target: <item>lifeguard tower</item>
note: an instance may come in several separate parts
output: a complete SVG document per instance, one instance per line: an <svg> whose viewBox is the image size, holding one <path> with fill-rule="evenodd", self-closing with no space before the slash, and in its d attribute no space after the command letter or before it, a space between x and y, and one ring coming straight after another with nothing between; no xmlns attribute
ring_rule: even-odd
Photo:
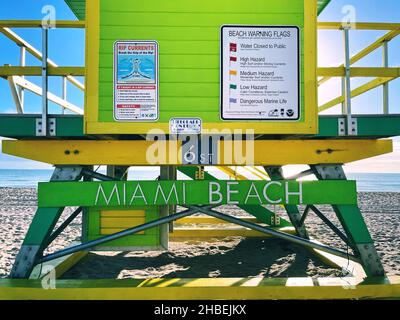
<svg viewBox="0 0 400 320"><path fill-rule="evenodd" d="M347 163L392 152L392 137L400 135L400 116L389 113L388 83L400 76L400 69L388 66L388 42L400 34L400 23L358 23L354 25L317 21L318 14L329 4L329 0L247 0L245 10L239 0L205 0L200 2L184 0L143 2L126 0L65 0L79 21L56 21L56 28L86 28L86 67L59 67L47 57L48 34L55 31L38 21L0 21L0 32L21 47L21 66L0 66L0 76L9 82L17 114L0 114L0 135L13 139L3 141L3 153L55 165L52 181L38 185L38 208L8 279L0 281L0 298L49 299L98 298L129 299L300 299L387 298L400 296L400 281L386 276L372 239L357 204L356 182L347 180L342 166ZM60 276L68 263L76 262L89 250L167 250L169 242L187 238L228 236L230 235L276 237L308 248L319 257L337 266L343 261L352 261L362 273L350 278L313 281L309 279L167 279L87 281L59 280L55 290L43 290L40 280L29 280L35 267L62 258L67 258L56 273ZM345 62L341 66L330 68L317 66L317 29L328 29L343 33ZM351 254L310 238L305 223L310 211L314 211L351 250ZM364 115L352 114L351 99L380 86L384 88L382 114ZM44 254L45 250L79 214L82 214L82 242L54 253ZM350 57L349 34L353 30L389 30L386 34L356 55ZM341 96L318 107L318 88L333 77L342 78L343 87ZM41 53L10 29L21 27L42 28L43 45ZM160 166L160 175L157 181L128 180L127 170L137 166ZM41 113L24 114L23 90L33 91L42 97ZM351 66L377 49L384 49L383 67L377 68ZM65 85L68 81L85 92L84 110L68 102ZM218 228L203 230L175 228L173 224L198 223L237 225L243 229ZM50 76L63 77L63 98L49 93L47 83ZM217 208L227 204L237 206L253 217L243 219L222 213ZM284 165L306 165L310 168L291 177L284 177L282 169ZM334 225L317 205L331 205L341 225ZM24 64L26 51L41 60L43 67L31 67ZM374 80L351 91L352 77L369 77ZM55 227L65 207L78 207L60 227ZM231 180L220 180L205 169L211 165L229 176ZM323 117L318 113L341 104L342 113ZM48 114L49 100L61 106L61 114ZM41 89L28 81L23 76L38 76L42 78ZM286 218L269 209L268 205L280 205L286 210ZM237 173L233 167L241 167L259 178L249 180L246 175ZM94 169L100 165L107 166L107 174L101 174ZM177 180L177 171L187 175L192 180ZM318 181L301 181L304 176L314 175ZM85 76L85 84L78 82L76 76Z"/></svg>

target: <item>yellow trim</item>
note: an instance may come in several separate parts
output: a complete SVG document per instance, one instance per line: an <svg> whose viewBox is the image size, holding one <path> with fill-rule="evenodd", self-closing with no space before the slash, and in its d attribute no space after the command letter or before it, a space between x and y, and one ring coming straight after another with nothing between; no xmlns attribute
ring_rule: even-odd
<svg viewBox="0 0 400 320"><path fill-rule="evenodd" d="M248 130L254 130L254 134L314 134L318 132L317 78L316 74L317 66L317 0L309 0L304 2L305 13L304 20L304 46L305 56L304 85L304 122L231 122L203 123L203 130L227 129L232 131L237 129ZM152 129L157 129L162 130L167 133L169 132L169 123L165 123L159 122L153 123L105 122L98 121L99 85L99 78L98 74L99 60L99 52L100 42L99 38L100 26L100 5L99 0L87 1L86 14L87 34L86 45L87 49L86 54L87 67L86 72L86 85L87 91L85 101L85 126L84 133L89 134L146 134Z"/></svg>
<svg viewBox="0 0 400 320"><path fill-rule="evenodd" d="M92 0L86 2L86 56L85 54L86 62L86 72L85 83L86 91L85 98L84 127L84 132L89 133L86 123L90 121L98 122L99 86L99 64L100 34L100 0Z"/></svg>
<svg viewBox="0 0 400 320"><path fill-rule="evenodd" d="M84 165L130 165L135 166L158 165L161 163L153 163L149 164L145 154L153 142L149 141L87 140L3 140L3 153L29 159L57 165L77 164ZM301 164L346 163L364 159L392 152L393 148L392 140L358 140L254 140L254 166ZM245 165L241 163L235 163L235 151L239 153L236 148L246 150L246 141L232 143L221 141L218 147L219 165L224 166ZM165 153L165 161L162 161L161 165L181 165L180 143L169 144Z"/></svg>
<svg viewBox="0 0 400 320"><path fill-rule="evenodd" d="M359 23L355 23L354 26L352 23L352 29L359 30L399 30L400 28L400 23L376 23L363 22ZM325 30L339 30L343 29L343 23L341 22L318 22L318 29Z"/></svg>
<svg viewBox="0 0 400 320"><path fill-rule="evenodd" d="M317 81L317 0L306 0L304 3L304 10L305 14L304 21L304 33L305 35L304 46L304 104L305 116L304 123L309 125L309 133L318 133L318 104Z"/></svg>
<svg viewBox="0 0 400 320"><path fill-rule="evenodd" d="M379 67L351 67L350 70L350 77L377 77L392 78L396 78L400 77L400 68L396 67L389 68ZM336 77L345 77L345 67L331 67L329 68L318 68L318 76L329 77L327 78Z"/></svg>
<svg viewBox="0 0 400 320"><path fill-rule="evenodd" d="M257 122L223 123L217 123L209 122L203 124L203 133L207 130L213 130L217 129L222 130L227 129L232 131L240 129L245 130L254 130L255 134L267 133L270 134L312 134L317 132L310 132L310 125L306 123L290 123L286 122L274 123ZM136 134L147 134L152 129L162 130L164 132L169 132L169 124L160 122L154 123L132 123L112 122L108 123L106 122L88 121L86 124L86 134L132 134L132 127L134 126ZM85 116L88 117L85 110Z"/></svg>
<svg viewBox="0 0 400 320"><path fill-rule="evenodd" d="M205 216L206 217L198 216L194 216L192 217L188 217L180 219L175 222L177 224L228 224L226 221L218 219L213 217L209 217ZM249 222L257 223L259 221L255 218L251 217L237 217L243 220Z"/></svg>
<svg viewBox="0 0 400 320"><path fill-rule="evenodd" d="M27 66L23 67L19 66L0 66L0 77L17 76L42 76L42 67ZM56 67L48 66L48 76L85 76L85 67Z"/></svg>
<svg viewBox="0 0 400 320"><path fill-rule="evenodd" d="M145 215L145 211L143 210L104 210L100 211L100 216L103 218L120 218L131 217L129 218L138 217L144 217Z"/></svg>
<svg viewBox="0 0 400 320"><path fill-rule="evenodd" d="M195 240L208 241L213 242L213 238L239 237L254 238L272 238L267 234L248 229L234 227L230 228L225 226L223 229L209 228L175 228L173 232L170 235L170 240L177 242L191 240ZM294 228L290 227L276 229L284 233L295 235L296 232Z"/></svg>
<svg viewBox="0 0 400 320"><path fill-rule="evenodd" d="M68 256L63 262L56 266L55 270L56 274L56 278L59 278L65 273L69 270L88 254L88 252L86 251L81 251Z"/></svg>
<svg viewBox="0 0 400 320"><path fill-rule="evenodd" d="M41 287L41 281L0 279L0 299L7 300L74 300L78 299L87 300L211 300L242 300L295 299L299 300L318 299L391 299L400 298L400 277L391 277L360 282L357 278L346 278L219 278L197 279L181 279L113 280L61 280L57 282L57 288L53 290L46 290Z"/></svg>
<svg viewBox="0 0 400 320"><path fill-rule="evenodd" d="M41 20L0 20L0 28L42 28L42 25L43 21ZM56 20L55 23L56 28L85 28L85 21L65 20Z"/></svg>
<svg viewBox="0 0 400 320"><path fill-rule="evenodd" d="M351 98L357 97L358 96L373 89L378 87L395 79L396 78L377 78L351 91ZM319 107L319 112L321 112L331 108L344 102L345 101L345 97L344 96L340 96L330 101Z"/></svg>
<svg viewBox="0 0 400 320"><path fill-rule="evenodd" d="M100 222L102 228L106 229L111 228L111 229L115 229L115 228L123 230L129 228L140 225L145 223L147 221L146 220L144 216L142 217L135 217L115 218L101 217Z"/></svg>

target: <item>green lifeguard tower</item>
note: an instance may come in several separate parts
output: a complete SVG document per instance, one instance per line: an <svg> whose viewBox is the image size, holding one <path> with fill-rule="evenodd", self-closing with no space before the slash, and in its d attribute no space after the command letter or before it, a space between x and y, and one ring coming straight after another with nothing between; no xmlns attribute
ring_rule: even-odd
<svg viewBox="0 0 400 320"><path fill-rule="evenodd" d="M38 21L1 21L0 32L21 46L21 66L0 66L0 76L9 81L18 114L0 114L0 135L13 139L3 141L3 153L55 165L52 181L38 185L38 208L8 279L0 281L0 298L55 299L91 298L172 299L262 299L387 298L400 296L400 281L386 276L372 239L357 204L356 182L347 180L343 168L344 164L392 152L392 137L400 135L400 116L389 112L388 83L400 76L400 69L388 66L388 42L400 34L400 24L318 22L317 17L331 1L325 0L248 0L245 7L239 0L205 0L201 2L185 0L143 2L127 0L65 0L79 21L55 21L56 28L86 28L86 67L58 67L47 55L48 34L55 31ZM172 279L133 280L128 283L117 280L97 281L60 280L56 290L43 290L40 280L28 280L36 266L62 259L57 276L91 250L168 250L168 242L191 238L224 237L232 235L251 237L276 237L308 248L321 259L337 266L350 260L362 273L347 280L334 279L316 284L308 279L298 279L294 288L290 279L242 279ZM345 60L343 65L333 68L317 67L318 28L343 32ZM310 211L315 212L330 229L351 249L352 254L310 238L305 223ZM383 114L357 115L352 113L351 99L380 86L384 88ZM48 93L47 82L50 75L59 77L85 91L84 109L67 102L66 89L62 98ZM45 255L45 250L80 213L82 217L82 243ZM385 30L389 32L356 55L349 56L349 33L353 30ZM318 107L318 87L333 77L342 78L342 95ZM10 29L19 27L41 27L43 34L42 52L34 48ZM160 166L160 175L156 181L128 180L128 169L138 166ZM24 114L23 90L30 90L42 96L42 112L37 114ZM384 60L382 68L352 67L358 60L383 47ZM227 227L203 230L175 228L185 223L234 224L243 228L233 230ZM219 212L217 207L228 204L237 206L251 216L240 218ZM284 165L306 165L310 168L289 178L283 176ZM340 223L335 226L317 205L331 205ZM26 50L42 61L42 67L29 67L24 64ZM374 79L353 91L350 86L352 77L369 77ZM59 227L55 227L65 207L78 207ZM43 86L38 89L23 76L42 76ZM230 177L223 181L207 171L207 167L214 167ZM62 114L48 114L49 100L61 106ZM322 115L318 113L342 104L339 115ZM252 173L257 179L252 181L235 171L236 166ZM279 216L269 205L284 207L288 217ZM95 166L107 166L107 174L98 173ZM177 171L184 174L192 180L177 180ZM317 181L302 181L308 175L315 175ZM76 76L85 76L85 84L78 82ZM78 297L73 291L80 288ZM347 290L350 282L353 290Z"/></svg>

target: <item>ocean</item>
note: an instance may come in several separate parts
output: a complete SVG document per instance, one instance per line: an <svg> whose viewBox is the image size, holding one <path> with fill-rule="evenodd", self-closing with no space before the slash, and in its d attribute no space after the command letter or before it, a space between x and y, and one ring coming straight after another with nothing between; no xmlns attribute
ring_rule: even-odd
<svg viewBox="0 0 400 320"><path fill-rule="evenodd" d="M356 180L358 191L363 192L400 192L400 173L349 173L347 177L351 180ZM49 181L53 170L41 169L42 170L7 169L0 169L0 187L27 188L32 188L37 187L37 183ZM131 171L129 179L144 180L154 180L158 177L158 172L156 169L148 170L142 170L134 171L133 175ZM185 178L183 175L178 178Z"/></svg>

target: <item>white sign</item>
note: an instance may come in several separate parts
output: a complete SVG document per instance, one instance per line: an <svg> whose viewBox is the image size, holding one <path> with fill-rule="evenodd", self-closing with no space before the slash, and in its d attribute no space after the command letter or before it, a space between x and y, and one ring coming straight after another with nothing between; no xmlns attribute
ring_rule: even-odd
<svg viewBox="0 0 400 320"><path fill-rule="evenodd" d="M114 45L114 119L117 121L156 121L159 115L158 78L158 45L156 41L117 41Z"/></svg>
<svg viewBox="0 0 400 320"><path fill-rule="evenodd" d="M221 27L221 119L226 120L274 120L278 121L296 120L300 119L300 39L298 27L284 26L230 26Z"/></svg>
<svg viewBox="0 0 400 320"><path fill-rule="evenodd" d="M202 128L202 120L199 118L171 118L170 121L170 133L173 134L201 134Z"/></svg>

